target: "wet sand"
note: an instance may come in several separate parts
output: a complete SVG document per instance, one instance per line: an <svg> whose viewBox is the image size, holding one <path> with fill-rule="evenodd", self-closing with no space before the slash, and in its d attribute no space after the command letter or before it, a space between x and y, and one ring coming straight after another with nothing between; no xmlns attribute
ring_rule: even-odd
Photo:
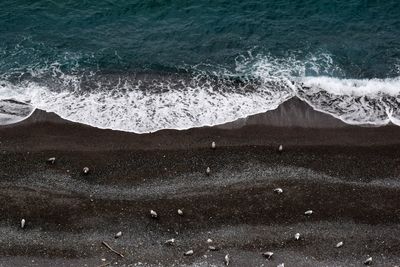
<svg viewBox="0 0 400 267"><path fill-rule="evenodd" d="M302 102L294 99L272 111L218 127L207 127L182 131L168 130L142 135L99 129L65 121L52 114L36 111L32 117L18 124L0 127L0 208L0 266L101 266L109 263L114 266L223 266L225 254L230 254L231 266L276 266L281 263L290 266L361 266L368 257L373 257L373 266L400 266L400 126L387 126L378 128L349 126L327 115L314 111ZM103 241L122 254L124 259L102 245ZM268 261L260 253L273 250L273 258ZM172 247L163 242L174 237L177 241ZM150 209L157 211L159 219L150 218ZM90 175L83 175L81 169L86 166L90 168ZM48 157L57 157L54 165L45 162ZM272 191L279 186L285 191L279 195ZM20 228L21 218L27 219L25 229ZM184 252L191 249L195 252L192 256L183 256ZM218 247L219 251L208 251L209 244ZM120 230L123 236L115 240L114 235ZM216 141L216 150L210 149L211 141ZM304 212L311 209L315 213L305 217ZM280 143L285 147L281 154L277 150ZM343 248L334 247L340 241L344 242ZM184 216L177 215L177 209L183 209ZM300 241L293 238L297 232L301 234ZM207 166L212 170L208 177L205 173ZM210 244L206 243L208 238L214 241Z"/></svg>

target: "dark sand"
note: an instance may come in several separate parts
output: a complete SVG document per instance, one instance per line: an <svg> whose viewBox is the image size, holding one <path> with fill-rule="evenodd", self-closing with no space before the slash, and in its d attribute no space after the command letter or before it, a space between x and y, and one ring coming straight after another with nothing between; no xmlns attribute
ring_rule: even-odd
<svg viewBox="0 0 400 267"><path fill-rule="evenodd" d="M64 121L54 115L38 111L29 119L18 124L0 127L0 219L0 266L100 266L107 263L120 266L222 266L225 254L230 253L231 266L276 266L282 262L287 266L362 266L365 259L373 256L373 266L400 266L400 127L390 126L375 128L348 126L329 116L315 111L294 98L273 111L219 127L193 129L182 131L168 130L142 135L98 129ZM126 257L121 258L103 246L103 240ZM207 251L209 237L220 250L213 252ZM266 251L275 252L272 260L267 261L260 254ZM167 246L163 243L170 238L176 238L175 246ZM149 209L158 211L159 219L151 219ZM80 172L85 165L92 170L86 177ZM189 249L194 249L194 256L186 257L182 254ZM278 196L272 190L277 187L283 188L284 193ZM46 163L46 158L57 157L55 165ZM27 220L25 229L20 228L21 217ZM277 153L277 146L283 143L284 153ZM119 230L124 234L120 239L113 238ZM215 151L209 147L212 141L218 143ZM339 241L345 242L343 248L334 248ZM204 171L209 165L212 174L208 177ZM296 232L302 234L299 241L293 240ZM313 209L314 214L308 217L303 212ZM177 208L183 209L184 217L177 215Z"/></svg>

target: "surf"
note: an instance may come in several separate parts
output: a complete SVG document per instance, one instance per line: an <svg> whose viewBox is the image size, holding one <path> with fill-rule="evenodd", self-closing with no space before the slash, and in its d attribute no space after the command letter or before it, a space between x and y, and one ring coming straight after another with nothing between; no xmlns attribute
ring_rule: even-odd
<svg viewBox="0 0 400 267"><path fill-rule="evenodd" d="M63 71L59 64L51 64L49 68L32 71L22 79L15 81L3 78L0 82L0 94L2 119L1 124L15 123L29 117L35 109L56 113L62 118L100 128L139 133L146 133L166 129L184 129L222 124L275 109L291 98L296 97L306 102L313 108L339 119L348 124L378 126L390 123L400 125L400 77L361 79L332 76L345 76L328 53L310 55L305 61L293 57L279 58L268 55L245 55L236 58L234 70L222 66L208 65L185 66L178 72L144 72L126 73L101 71L97 72L67 73ZM16 118L12 113L19 114Z"/></svg>

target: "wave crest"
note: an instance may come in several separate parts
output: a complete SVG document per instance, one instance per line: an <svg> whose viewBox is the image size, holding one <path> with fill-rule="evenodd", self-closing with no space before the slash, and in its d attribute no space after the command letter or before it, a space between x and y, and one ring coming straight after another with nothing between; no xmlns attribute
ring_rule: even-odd
<svg viewBox="0 0 400 267"><path fill-rule="evenodd" d="M3 76L0 82L0 100L10 99L29 104L33 107L56 113L66 119L98 127L141 133L151 132L163 129L185 129L195 127L217 125L277 108L283 102L295 96L305 101L317 110L330 114L346 123L358 124L384 125L390 122L400 125L400 78L372 79L345 79L343 72L327 53L311 54L301 61L294 56L283 58L275 58L271 56L255 55L250 54L236 58L236 66L234 72L222 67L200 65L171 73L137 73L129 74L92 72L76 73L64 73L57 62L38 70L34 69L20 75Z"/></svg>

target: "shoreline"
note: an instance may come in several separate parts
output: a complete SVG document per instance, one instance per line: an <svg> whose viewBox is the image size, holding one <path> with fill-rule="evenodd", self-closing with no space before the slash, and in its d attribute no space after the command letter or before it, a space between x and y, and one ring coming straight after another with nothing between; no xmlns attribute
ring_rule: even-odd
<svg viewBox="0 0 400 267"><path fill-rule="evenodd" d="M80 124L63 121L53 114L37 112L28 121L0 128L0 163L1 211L0 265L5 266L100 266L106 263L121 266L223 266L224 255L231 254L231 266L275 266L283 262L288 266L360 266L369 256L373 257L373 266L395 266L400 252L399 226L400 162L400 126L371 127L342 126L315 111L304 109L304 113L296 113L292 106L283 106L273 112L256 116L229 126L200 128L185 130L165 130L149 134L138 134L98 129ZM219 251L208 251L207 238L212 238ZM103 240L126 257L120 257L103 246ZM271 261L267 261L260 253L271 250L275 253ZM149 209L157 210L159 220L151 219ZM170 238L176 238L176 245L167 246L163 243ZM300 127L295 122L304 122L308 118L309 128ZM275 194L272 189L280 187L285 191L281 195ZM194 255L186 257L182 254L189 249L194 249ZM81 169L86 166L90 168L90 175L83 175ZM50 157L57 157L54 165L45 162ZM26 219L26 228L19 228L21 218ZM296 232L302 233L299 241L293 240ZM339 241L345 242L343 248L334 248ZM309 217L303 213L310 209L315 212ZM123 236L115 240L114 235L120 230ZM277 151L278 145L283 143L283 153ZM183 209L184 216L177 215L177 209ZM217 142L215 151L210 146L212 141ZM212 170L208 177L205 173L207 166ZM315 128L313 122L326 127ZM278 121L284 117L292 121Z"/></svg>
<svg viewBox="0 0 400 267"><path fill-rule="evenodd" d="M276 147L280 144L287 146L352 146L393 145L400 144L400 126L390 125L375 127L365 127L345 124L338 119L324 113L313 110L308 104L297 99L291 99L274 110L221 125L210 127L193 128L185 130L161 130L153 133L141 134L96 128L86 125L65 120L52 113L36 110L32 116L21 122L14 124L0 126L0 140L3 149L15 151L22 150L38 151L51 150L97 151L126 150L182 149L207 147L213 140L221 146L261 146Z"/></svg>

